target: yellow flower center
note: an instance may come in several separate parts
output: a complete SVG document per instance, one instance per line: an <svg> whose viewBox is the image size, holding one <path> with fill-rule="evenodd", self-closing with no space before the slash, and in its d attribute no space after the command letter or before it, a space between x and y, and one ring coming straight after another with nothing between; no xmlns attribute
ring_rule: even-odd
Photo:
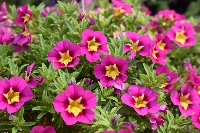
<svg viewBox="0 0 200 133"><path fill-rule="evenodd" d="M106 66L106 75L104 76L110 77L115 80L117 76L118 76L120 72L119 72L117 67L115 63L114 65L112 65Z"/></svg>
<svg viewBox="0 0 200 133"><path fill-rule="evenodd" d="M82 99L82 97L78 98L77 100L73 100L70 98L68 98L69 102L69 105L66 110L70 113L73 113L75 117L79 115L79 113L81 113L84 108L85 110L85 107L81 104L80 103Z"/></svg>
<svg viewBox="0 0 200 133"><path fill-rule="evenodd" d="M159 52L155 50L154 49L152 54L153 58L157 59L157 58L156 54Z"/></svg>
<svg viewBox="0 0 200 133"><path fill-rule="evenodd" d="M19 102L19 96L20 92L14 92L12 88L13 87L11 87L9 92L7 94L3 94L5 98L6 97L9 105L10 104L11 104L15 102Z"/></svg>
<svg viewBox="0 0 200 133"><path fill-rule="evenodd" d="M198 86L197 91L200 96L200 86Z"/></svg>
<svg viewBox="0 0 200 133"><path fill-rule="evenodd" d="M168 15L171 21L174 21L174 15L172 14L170 14Z"/></svg>
<svg viewBox="0 0 200 133"><path fill-rule="evenodd" d="M63 53L59 52L59 53L61 57L61 58L58 62L62 63L66 66L69 65L67 64L71 62L73 58L69 55L69 51L68 49L66 53Z"/></svg>
<svg viewBox="0 0 200 133"><path fill-rule="evenodd" d="M162 22L162 25L165 26L167 25L166 22Z"/></svg>
<svg viewBox="0 0 200 133"><path fill-rule="evenodd" d="M88 47L88 51L97 51L98 47L100 44L96 42L95 36L92 40L88 41L87 40Z"/></svg>
<svg viewBox="0 0 200 133"><path fill-rule="evenodd" d="M115 17L119 16L119 15L124 13L125 11L122 7L121 5L120 7L116 8L114 14Z"/></svg>
<svg viewBox="0 0 200 133"><path fill-rule="evenodd" d="M184 33L186 31L182 30L181 32L176 32L176 41L182 44L184 44L186 42L187 38Z"/></svg>
<svg viewBox="0 0 200 133"><path fill-rule="evenodd" d="M144 92L142 95L138 97L134 97L133 95L133 97L135 101L135 107L138 108L145 107L148 102L146 101L144 101Z"/></svg>
<svg viewBox="0 0 200 133"><path fill-rule="evenodd" d="M132 42L131 44L127 44L131 47L131 49L135 51L135 52L140 50L145 46L138 46L139 42L139 40L138 40L134 43Z"/></svg>
<svg viewBox="0 0 200 133"><path fill-rule="evenodd" d="M181 94L180 101L180 105L186 110L187 109L189 104L191 104L193 103L188 100L189 94L189 93L186 95Z"/></svg>
<svg viewBox="0 0 200 133"><path fill-rule="evenodd" d="M29 21L30 17L30 15L25 13L25 16L21 17L24 19L24 23Z"/></svg>
<svg viewBox="0 0 200 133"><path fill-rule="evenodd" d="M164 50L164 49L166 45L166 43L163 43L162 40L158 42L157 45L159 48L159 49Z"/></svg>
<svg viewBox="0 0 200 133"><path fill-rule="evenodd" d="M165 82L161 85L160 89L161 88L165 88L169 83Z"/></svg>

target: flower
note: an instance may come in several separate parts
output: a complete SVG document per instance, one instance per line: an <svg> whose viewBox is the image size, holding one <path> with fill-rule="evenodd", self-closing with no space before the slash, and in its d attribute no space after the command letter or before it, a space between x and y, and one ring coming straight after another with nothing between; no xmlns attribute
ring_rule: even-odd
<svg viewBox="0 0 200 133"><path fill-rule="evenodd" d="M5 78L0 80L0 106L0 110L3 110L7 108L7 112L10 114L18 111L23 104L28 101L32 99L33 98L33 94L30 88L27 87L27 84L25 80L19 77L12 77L10 80L6 79Z"/></svg>
<svg viewBox="0 0 200 133"><path fill-rule="evenodd" d="M107 44L107 39L105 35L100 31L94 31L90 29L87 29L83 31L81 35L82 37L82 39L80 43L81 51L82 54L86 54L86 59L90 62L96 62L100 57L100 52L105 53L105 55L108 51L107 45L106 42Z"/></svg>
<svg viewBox="0 0 200 133"><path fill-rule="evenodd" d="M28 5L23 5L25 6L20 7L17 12L18 15L16 19L15 18L15 23L21 25L23 28L31 19L32 21L32 13L29 9L28 11Z"/></svg>
<svg viewBox="0 0 200 133"><path fill-rule="evenodd" d="M155 130L159 127L158 126L163 124L164 122L164 120L163 120L161 115L158 113L151 113L147 115L148 118L151 124L153 130Z"/></svg>
<svg viewBox="0 0 200 133"><path fill-rule="evenodd" d="M122 102L127 105L135 109L135 110L138 114L143 116L149 113L154 113L158 112L160 108L160 104L156 101L159 95L150 88L142 87L134 85L131 85L128 89L128 93L124 93L121 98Z"/></svg>
<svg viewBox="0 0 200 133"><path fill-rule="evenodd" d="M167 35L164 35L158 34L156 35L154 40L156 44L159 49L165 52L168 52L172 50L173 48L173 43L172 45Z"/></svg>
<svg viewBox="0 0 200 133"><path fill-rule="evenodd" d="M12 42L12 38L14 36L10 33L8 33L10 32L4 33L0 31L0 44L6 43L6 45L10 44Z"/></svg>
<svg viewBox="0 0 200 133"><path fill-rule="evenodd" d="M148 35L144 35L140 36L138 33L134 32L126 32L126 37L130 39L131 43L129 44L125 44L124 48L124 52L132 51L131 52L131 56L133 57L137 56L136 55L137 50L141 56L148 56L150 54L150 50L149 50L151 47L150 43L150 39Z"/></svg>
<svg viewBox="0 0 200 133"><path fill-rule="evenodd" d="M200 103L200 99L198 94L196 90L192 88L190 84L184 84L181 88L181 94L180 96L177 90L173 90L170 96L171 100L175 106L176 105L180 107L179 108L180 112L184 115L185 118L192 115L193 113L193 112L199 104Z"/></svg>
<svg viewBox="0 0 200 133"><path fill-rule="evenodd" d="M122 125L122 127L130 131L131 132L136 128L136 124L135 124L131 122L123 122Z"/></svg>
<svg viewBox="0 0 200 133"><path fill-rule="evenodd" d="M1 5L0 18L0 22L4 21L9 17L7 16L8 12L7 14L6 3L4 1Z"/></svg>
<svg viewBox="0 0 200 133"><path fill-rule="evenodd" d="M78 122L87 123L87 124L92 122L95 116L95 113L91 110L94 109L96 107L97 103L96 97L95 96L93 92L89 90L84 91L84 90L81 86L75 85L69 85L64 92L57 95L54 100L53 104L56 112L61 112L61 115L63 119L67 125L72 125L76 123L78 120Z"/></svg>
<svg viewBox="0 0 200 133"><path fill-rule="evenodd" d="M193 124L196 128L200 129L200 106L198 106L198 107L194 109L194 114L192 114L191 120Z"/></svg>
<svg viewBox="0 0 200 133"><path fill-rule="evenodd" d="M79 63L79 59L75 57L81 56L79 55L81 54L80 50L80 47L76 44L69 44L71 43L67 40L62 40L64 41L59 41L54 48L51 49L48 54L48 60L49 62L54 61L54 69L61 68L73 67L77 65Z"/></svg>
<svg viewBox="0 0 200 133"><path fill-rule="evenodd" d="M31 77L30 79L31 73L31 72L35 64L36 63L32 63L32 64L28 66L26 72L25 76L25 80L30 88L32 88L36 87L37 83L37 82L34 77Z"/></svg>
<svg viewBox="0 0 200 133"><path fill-rule="evenodd" d="M97 79L100 79L100 83L101 83L103 87L113 86L114 83L118 83L118 84L126 82L127 76L125 73L128 68L128 63L122 58L118 58L118 59L111 55L106 55L108 56L104 56L101 61L101 64L96 64L94 68L94 74Z"/></svg>
<svg viewBox="0 0 200 133"><path fill-rule="evenodd" d="M195 31L191 23L187 22L175 22L174 26L168 31L167 36L168 36L170 40L174 41L179 47L183 47L187 46L188 47L192 46L196 44L196 38L194 37L195 33Z"/></svg>
<svg viewBox="0 0 200 133"><path fill-rule="evenodd" d="M112 0L112 2L115 8L114 11L114 16L117 17L121 15L122 14L131 14L132 12L131 6L130 5L123 2L117 1L119 0Z"/></svg>
<svg viewBox="0 0 200 133"><path fill-rule="evenodd" d="M35 79L38 84L43 84L45 82L45 78L42 76L36 76Z"/></svg>
<svg viewBox="0 0 200 133"><path fill-rule="evenodd" d="M31 133L56 133L56 132L53 126L45 126L47 127L39 126L34 126L30 132Z"/></svg>
<svg viewBox="0 0 200 133"><path fill-rule="evenodd" d="M173 83L178 79L178 74L174 72L170 72L169 68L166 66L158 66L156 69L156 75L159 75L165 73L166 75L164 83L159 87L164 89L164 92L169 92L173 89L174 85Z"/></svg>

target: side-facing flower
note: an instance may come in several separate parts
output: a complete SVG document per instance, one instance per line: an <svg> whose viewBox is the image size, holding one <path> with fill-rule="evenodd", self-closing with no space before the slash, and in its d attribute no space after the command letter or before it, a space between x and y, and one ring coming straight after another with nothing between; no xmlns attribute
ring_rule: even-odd
<svg viewBox="0 0 200 133"><path fill-rule="evenodd" d="M100 57L100 52L105 53L105 55L108 51L107 45L106 42L107 44L107 39L105 35L100 31L94 31L90 29L87 29L83 31L81 35L82 37L82 39L80 43L81 51L82 54L86 54L86 59L90 62L96 62Z"/></svg>
<svg viewBox="0 0 200 133"><path fill-rule="evenodd" d="M184 115L185 118L192 115L194 111L199 104L200 103L200 99L198 94L196 90L192 88L190 84L184 84L181 89L181 94L180 96L177 90L173 90L170 96L171 100L175 106L176 105L180 107L179 108L180 112Z"/></svg>
<svg viewBox="0 0 200 133"><path fill-rule="evenodd" d="M158 66L156 69L156 75L159 75L165 73L166 75L165 74L165 79L164 83L159 87L164 89L164 92L169 92L173 89L174 85L173 83L178 79L178 74L174 72L170 72L169 68L166 66Z"/></svg>
<svg viewBox="0 0 200 133"><path fill-rule="evenodd" d="M161 115L158 113L149 113L151 114L147 114L149 115L147 116L149 120L153 130L155 130L159 127L158 126L163 124L164 122L164 120L163 120Z"/></svg>
<svg viewBox="0 0 200 133"><path fill-rule="evenodd" d="M69 85L63 93L58 94L54 100L53 104L56 112L61 112L61 115L63 119L67 125L72 125L76 123L77 122L87 123L87 124L92 122L95 116L95 114L92 110L96 107L97 103L96 97L95 96L93 92L89 90L84 91L84 90L81 86L75 85Z"/></svg>
<svg viewBox="0 0 200 133"><path fill-rule="evenodd" d="M39 126L34 126L30 132L31 133L56 133L56 132L53 126L45 126L47 127Z"/></svg>
<svg viewBox="0 0 200 133"><path fill-rule="evenodd" d="M170 40L174 41L179 47L183 47L187 46L188 47L192 46L196 44L195 31L191 23L187 22L175 22L174 26L168 31L167 36L168 36Z"/></svg>
<svg viewBox="0 0 200 133"><path fill-rule="evenodd" d="M20 7L17 12L18 16L15 20L15 24L18 24L22 26L23 28L31 19L32 21L32 13L29 9L28 11L28 5L23 5L25 6Z"/></svg>
<svg viewBox="0 0 200 133"><path fill-rule="evenodd" d="M36 87L37 83L37 82L34 77L29 77L31 76L31 72L35 64L36 63L32 63L32 64L28 66L26 72L25 76L25 80L30 88L32 88Z"/></svg>
<svg viewBox="0 0 200 133"><path fill-rule="evenodd" d="M194 113L191 118L191 120L193 124L196 128L200 129L200 106L197 106L199 107L195 108Z"/></svg>
<svg viewBox="0 0 200 133"><path fill-rule="evenodd" d="M126 37L130 39L131 41L131 43L129 44L125 44L124 48L124 52L131 51L131 56L134 57L135 57L136 53L136 52L140 52L138 53L142 56L148 56L150 52L151 45L150 44L150 39L148 35L141 35L141 37L138 33L134 32L126 32Z"/></svg>
<svg viewBox="0 0 200 133"><path fill-rule="evenodd" d="M54 69L61 68L73 67L77 65L79 63L79 59L76 57L80 56L81 52L80 51L80 47L76 44L69 44L71 43L67 40L62 40L64 41L59 41L54 48L51 49L48 54L48 60L49 62L53 61L54 63Z"/></svg>
<svg viewBox="0 0 200 133"><path fill-rule="evenodd" d="M171 44L170 40L167 35L164 35L158 34L156 35L154 40L156 44L159 49L165 52L168 52L172 50L173 48L173 44Z"/></svg>
<svg viewBox="0 0 200 133"><path fill-rule="evenodd" d="M131 14L132 12L131 6L130 5L123 2L121 2L117 0L112 0L112 2L115 8L114 12L114 16L117 17L121 15L122 14Z"/></svg>
<svg viewBox="0 0 200 133"><path fill-rule="evenodd" d="M100 83L101 83L103 87L113 86L115 84L113 83L117 83L120 84L125 82L127 78L127 75L125 73L128 68L128 63L122 58L115 58L115 57L111 55L106 55L108 56L104 56L101 61L101 64L96 64L94 68L94 74L96 78L100 79Z"/></svg>
<svg viewBox="0 0 200 133"><path fill-rule="evenodd" d="M128 89L128 93L124 93L121 98L122 102L127 105L134 108L134 109L138 114L143 116L149 113L155 113L159 111L160 109L160 104L156 101L159 95L150 88L142 87L134 85L131 85Z"/></svg>
<svg viewBox="0 0 200 133"><path fill-rule="evenodd" d="M4 1L1 5L0 16L0 22L4 21L8 18L7 14L8 14L6 7L6 3Z"/></svg>
<svg viewBox="0 0 200 133"><path fill-rule="evenodd" d="M3 110L7 108L7 112L10 114L18 111L24 103L32 99L33 98L33 94L30 88L27 87L27 84L25 80L19 77L12 77L10 80L6 79L5 78L0 80L0 110Z"/></svg>

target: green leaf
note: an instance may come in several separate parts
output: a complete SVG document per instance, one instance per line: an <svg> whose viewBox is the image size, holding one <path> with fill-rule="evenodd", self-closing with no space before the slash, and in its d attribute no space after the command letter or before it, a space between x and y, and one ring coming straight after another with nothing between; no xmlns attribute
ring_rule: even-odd
<svg viewBox="0 0 200 133"><path fill-rule="evenodd" d="M36 122L26 122L22 125L25 126L32 126L36 124Z"/></svg>
<svg viewBox="0 0 200 133"><path fill-rule="evenodd" d="M19 122L20 121L24 120L23 116L24 114L24 107L22 106L19 111L17 117L19 118Z"/></svg>
<svg viewBox="0 0 200 133"><path fill-rule="evenodd" d="M37 117L37 119L41 119L47 112L41 112Z"/></svg>

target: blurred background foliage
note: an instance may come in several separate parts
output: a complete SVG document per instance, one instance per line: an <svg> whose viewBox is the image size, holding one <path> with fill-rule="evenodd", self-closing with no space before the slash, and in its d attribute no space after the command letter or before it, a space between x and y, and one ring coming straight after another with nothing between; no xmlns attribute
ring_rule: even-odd
<svg viewBox="0 0 200 133"><path fill-rule="evenodd" d="M143 0L143 3L152 11L152 15L156 14L159 11L163 9L172 9L176 11L177 13L184 14L187 16L185 17L190 17L191 16L196 17L200 16L200 7L199 9L200 4L200 0ZM26 4L37 5L44 1L45 5L50 6L55 5L57 2L57 0L0 0L0 4L1 3L4 1L6 1L7 4L14 4L18 6ZM61 0L59 1L68 2L73 0ZM82 0L77 0L80 1ZM112 0L108 0L110 1Z"/></svg>

